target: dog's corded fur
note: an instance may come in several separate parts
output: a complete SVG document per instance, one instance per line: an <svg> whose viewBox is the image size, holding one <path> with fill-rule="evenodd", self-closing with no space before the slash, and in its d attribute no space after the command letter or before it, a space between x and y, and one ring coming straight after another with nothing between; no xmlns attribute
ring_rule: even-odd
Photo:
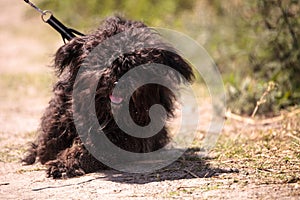
<svg viewBox="0 0 300 200"><path fill-rule="evenodd" d="M47 173L49 177L58 178L63 176L72 177L107 168L104 164L93 157L84 146L76 130L74 119L73 103L75 97L80 108L80 103L85 101L87 92L93 92L88 90L89 81L96 81L97 85L95 100L95 110L100 125L107 138L113 143L124 150L138 153L155 151L165 146L169 141L169 135L166 127L150 138L139 138L128 135L118 127L112 115L110 98L116 82L129 70L138 66L156 63L168 66L179 72L186 79L183 80L170 73L164 77L176 85L183 81L192 81L193 77L192 69L186 61L172 50L166 50L167 45L158 39L153 31L148 28L141 22L125 20L119 17L112 17L105 20L98 30L88 35L75 38L60 48L55 55L54 67L57 72L58 80L53 89L54 96L51 100L42 118L37 140L32 145L27 156L22 160L28 164L32 164L37 160L48 166ZM163 106L167 113L167 119L173 116L175 107L175 95L166 87L156 84L147 84L137 89L130 98L129 111L134 122L140 126L145 126L150 123L149 110L152 105L159 104ZM88 88L73 95L75 80L80 69L92 50L109 38L125 31L128 37L121 37L113 42L107 51L102 51L97 55L88 59L90 63L100 63L106 68L96 68L83 72L78 81ZM132 46L132 51L121 56L109 63L105 63L112 54L119 51L121 45ZM94 134L103 134L97 131L96 125L91 124L88 131ZM116 109L122 110L122 105L116 105ZM93 74L98 74L97 79L93 80ZM130 83L125 83L126 87L130 87ZM129 40L134 35L134 41ZM83 106L83 109L90 109ZM153 70L153 74L158 73ZM153 48L156 44L157 48Z"/></svg>

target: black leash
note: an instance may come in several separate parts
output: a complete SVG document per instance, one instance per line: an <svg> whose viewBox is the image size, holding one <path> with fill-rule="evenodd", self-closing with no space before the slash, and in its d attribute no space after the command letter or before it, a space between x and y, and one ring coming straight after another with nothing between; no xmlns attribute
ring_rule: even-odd
<svg viewBox="0 0 300 200"><path fill-rule="evenodd" d="M52 12L48 10L43 11L31 2L28 0L23 0L36 10L40 13L41 13L41 17L44 22L47 23L58 32L60 33L63 39L63 40L65 44L67 39L69 41L73 38L77 36L75 35L84 36L84 34L83 34L78 31L67 27L63 24L56 18L54 16Z"/></svg>

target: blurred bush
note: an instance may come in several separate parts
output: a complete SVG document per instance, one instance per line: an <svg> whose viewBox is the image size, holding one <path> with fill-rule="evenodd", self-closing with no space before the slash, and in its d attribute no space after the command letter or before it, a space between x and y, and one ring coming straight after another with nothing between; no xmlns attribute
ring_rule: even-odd
<svg viewBox="0 0 300 200"><path fill-rule="evenodd" d="M104 17L114 14L120 14L133 19L139 19L152 26L157 26L169 24L173 26L180 21L180 18L174 16L180 16L185 10L192 10L197 1L193 0L162 0L164 1L156 0L87 0L84 1L80 0L44 0L39 3L39 6L44 9L50 9L54 11L56 15L66 23L73 26L80 27L86 27L94 25Z"/></svg>
<svg viewBox="0 0 300 200"><path fill-rule="evenodd" d="M300 5L298 0L258 0L252 5L251 10L256 11L247 16L248 20L248 31L251 27L256 35L253 39L253 44L247 53L247 60L243 66L249 68L244 75L239 75L244 79L231 83L227 83L228 91L229 106L236 112L241 113L251 114L255 106L257 101L266 90L268 86L268 82L276 82L277 89L269 94L266 102L259 109L259 114L267 114L274 113L285 107L296 105L300 103L300 13Z"/></svg>
<svg viewBox="0 0 300 200"><path fill-rule="evenodd" d="M236 0L229 1L213 0L166 0L162 1L156 0L88 0L84 1L74 0L43 0L39 6L43 9L48 9L53 11L57 17L70 26L81 29L90 29L106 16L118 13L132 19L141 20L151 26L157 26L175 29L188 34L206 48L217 64L223 76L227 92L228 108L239 114L252 114L257 102L268 88L269 82L275 83L278 88L268 94L265 103L258 108L258 114L274 114L281 109L298 104L300 100L300 15L300 0L256 0L252 1Z"/></svg>

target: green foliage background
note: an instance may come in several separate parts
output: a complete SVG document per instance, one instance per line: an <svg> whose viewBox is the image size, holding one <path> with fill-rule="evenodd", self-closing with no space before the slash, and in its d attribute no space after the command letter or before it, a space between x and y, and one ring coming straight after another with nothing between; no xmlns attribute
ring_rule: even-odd
<svg viewBox="0 0 300 200"><path fill-rule="evenodd" d="M59 19L70 26L85 32L96 26L104 17L116 14L120 14L132 19L141 20L150 26L157 26L175 29L189 35L205 47L220 68L227 90L228 107L236 113L245 114L251 114L255 107L256 103L264 93L270 81L275 82L277 89L268 94L266 101L257 112L261 114L276 114L280 109L300 104L300 98L300 4L299 0L234 0L230 1L212 0L103 0L44 0L39 3L40 8L52 10Z"/></svg>

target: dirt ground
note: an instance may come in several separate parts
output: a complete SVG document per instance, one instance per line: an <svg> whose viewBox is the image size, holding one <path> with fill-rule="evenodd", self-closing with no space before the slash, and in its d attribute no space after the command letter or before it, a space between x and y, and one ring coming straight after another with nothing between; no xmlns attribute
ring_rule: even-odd
<svg viewBox="0 0 300 200"><path fill-rule="evenodd" d="M300 199L300 115L296 114L281 121L267 125L252 125L228 119L226 123L216 146L209 156L203 157L199 156L197 140L186 155L167 167L151 174L131 174L110 170L89 174L76 178L55 180L45 177L44 166L37 164L30 166L21 166L20 159L24 154L27 143L33 140L39 123L39 119L49 99L53 77L50 69L45 66L51 62L51 56L62 42L58 35L39 19L38 14L25 12L29 9L21 0L0 0L0 27L1 31L0 44L0 175L0 199L142 199Z"/></svg>

